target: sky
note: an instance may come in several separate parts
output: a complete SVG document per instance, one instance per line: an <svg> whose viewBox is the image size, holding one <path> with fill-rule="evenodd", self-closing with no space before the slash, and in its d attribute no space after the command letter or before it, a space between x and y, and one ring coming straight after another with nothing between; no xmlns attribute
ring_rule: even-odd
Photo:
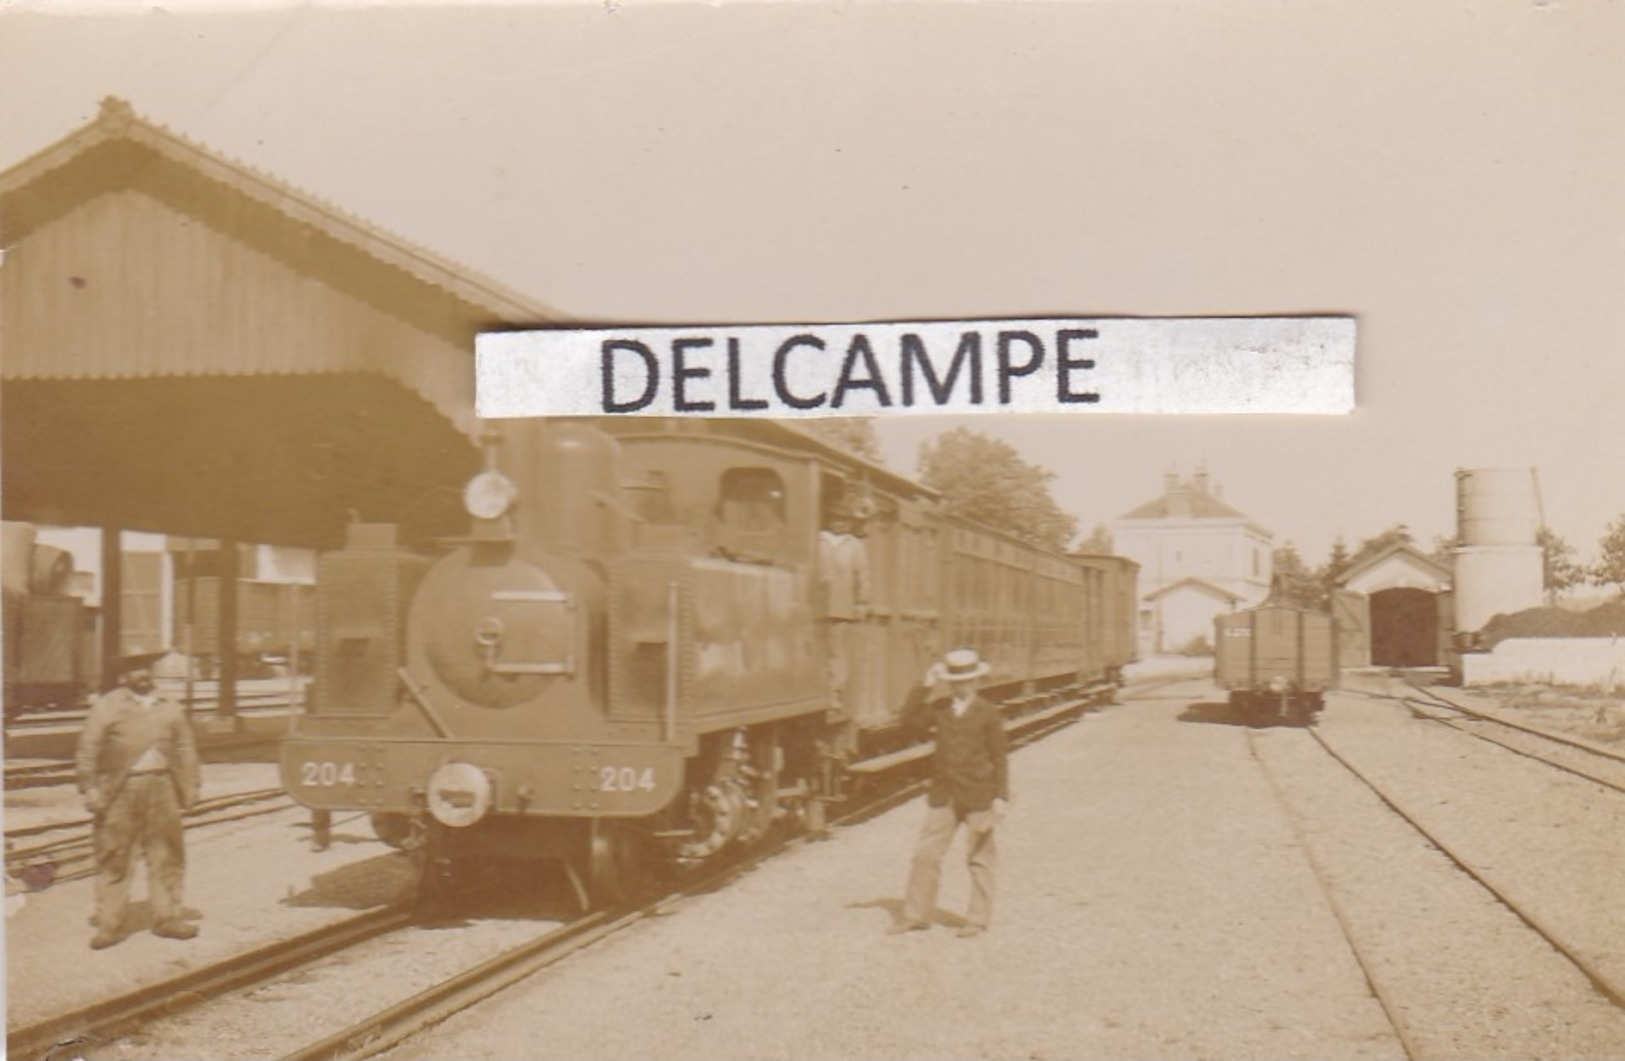
<svg viewBox="0 0 1625 1061"><path fill-rule="evenodd" d="M1113 315L1180 316L1335 313L1358 317L1358 410L1346 418L999 416L886 420L880 430L889 463L910 474L919 443L961 424L1001 439L1055 473L1052 495L1088 529L1159 494L1164 471L1207 469L1231 503L1317 562L1337 535L1351 543L1402 522L1424 543L1453 531L1456 468L1535 467L1546 522L1586 553L1625 506L1625 4L1596 2L1337 0L1310 5L1244 0L957 3L594 3L218 8L176 0L155 8L0 3L0 169L11 166L94 118L102 96L123 96L145 117L520 291L571 322L701 324Z"/></svg>

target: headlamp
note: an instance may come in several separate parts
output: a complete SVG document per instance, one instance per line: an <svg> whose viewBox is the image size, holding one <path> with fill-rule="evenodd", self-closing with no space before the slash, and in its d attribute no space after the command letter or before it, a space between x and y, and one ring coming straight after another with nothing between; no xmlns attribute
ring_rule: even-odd
<svg viewBox="0 0 1625 1061"><path fill-rule="evenodd" d="M487 470L473 477L465 487L463 498L465 509L474 518L484 520L496 520L509 510L517 496L517 488L513 482L500 472L493 470Z"/></svg>

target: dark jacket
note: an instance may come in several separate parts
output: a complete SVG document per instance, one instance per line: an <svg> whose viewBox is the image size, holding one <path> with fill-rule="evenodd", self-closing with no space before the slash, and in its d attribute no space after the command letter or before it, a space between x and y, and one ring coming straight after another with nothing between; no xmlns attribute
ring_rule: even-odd
<svg viewBox="0 0 1625 1061"><path fill-rule="evenodd" d="M151 707L143 707L129 689L120 686L101 697L90 710L77 750L78 788L85 794L95 793L100 808L110 804L123 786L131 767L148 748L156 746L166 758L177 798L183 808L190 807L197 797L201 778L195 738L184 709L179 704L160 696Z"/></svg>
<svg viewBox="0 0 1625 1061"><path fill-rule="evenodd" d="M920 736L930 735L935 740L934 775L927 797L931 806L953 804L961 813L987 809L996 798L1008 800L1008 743L1001 716L988 701L977 695L963 715L955 718L949 697L928 701L929 690L921 685L910 692L901 712L903 725Z"/></svg>

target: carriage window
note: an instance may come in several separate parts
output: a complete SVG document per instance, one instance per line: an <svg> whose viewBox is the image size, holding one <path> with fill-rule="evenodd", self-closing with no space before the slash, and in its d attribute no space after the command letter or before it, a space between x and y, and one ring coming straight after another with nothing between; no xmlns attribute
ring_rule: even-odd
<svg viewBox="0 0 1625 1061"><path fill-rule="evenodd" d="M733 468L723 473L718 516L724 524L741 530L758 533L779 531L786 522L785 493L783 481L777 472L767 468Z"/></svg>

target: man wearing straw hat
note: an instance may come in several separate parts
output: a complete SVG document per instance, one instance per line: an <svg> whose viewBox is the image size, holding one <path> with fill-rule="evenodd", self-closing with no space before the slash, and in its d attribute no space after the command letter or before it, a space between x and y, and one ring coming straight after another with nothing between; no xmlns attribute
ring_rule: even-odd
<svg viewBox="0 0 1625 1061"><path fill-rule="evenodd" d="M995 827L1002 820L1009 797L1007 741L1001 716L988 701L976 694L977 683L991 668L970 648L952 650L927 670L923 684L912 691L901 712L904 727L935 738L934 775L928 794L928 809L913 856L901 921L889 930L895 934L928 929L935 906L941 863L961 822L967 826L967 859L972 887L969 908L958 935L967 938L982 934L990 923L996 864ZM945 682L948 696L932 699L930 690Z"/></svg>
<svg viewBox="0 0 1625 1061"><path fill-rule="evenodd" d="M113 946L124 939L129 878L137 850L145 855L154 934L165 938L191 939L199 930L186 921L183 903L184 851L182 812L196 801L200 783L200 768L195 738L183 707L157 693L150 666L164 652L145 652L120 658L121 685L98 699L88 715L77 753L78 786L94 819L97 875L94 950Z"/></svg>

